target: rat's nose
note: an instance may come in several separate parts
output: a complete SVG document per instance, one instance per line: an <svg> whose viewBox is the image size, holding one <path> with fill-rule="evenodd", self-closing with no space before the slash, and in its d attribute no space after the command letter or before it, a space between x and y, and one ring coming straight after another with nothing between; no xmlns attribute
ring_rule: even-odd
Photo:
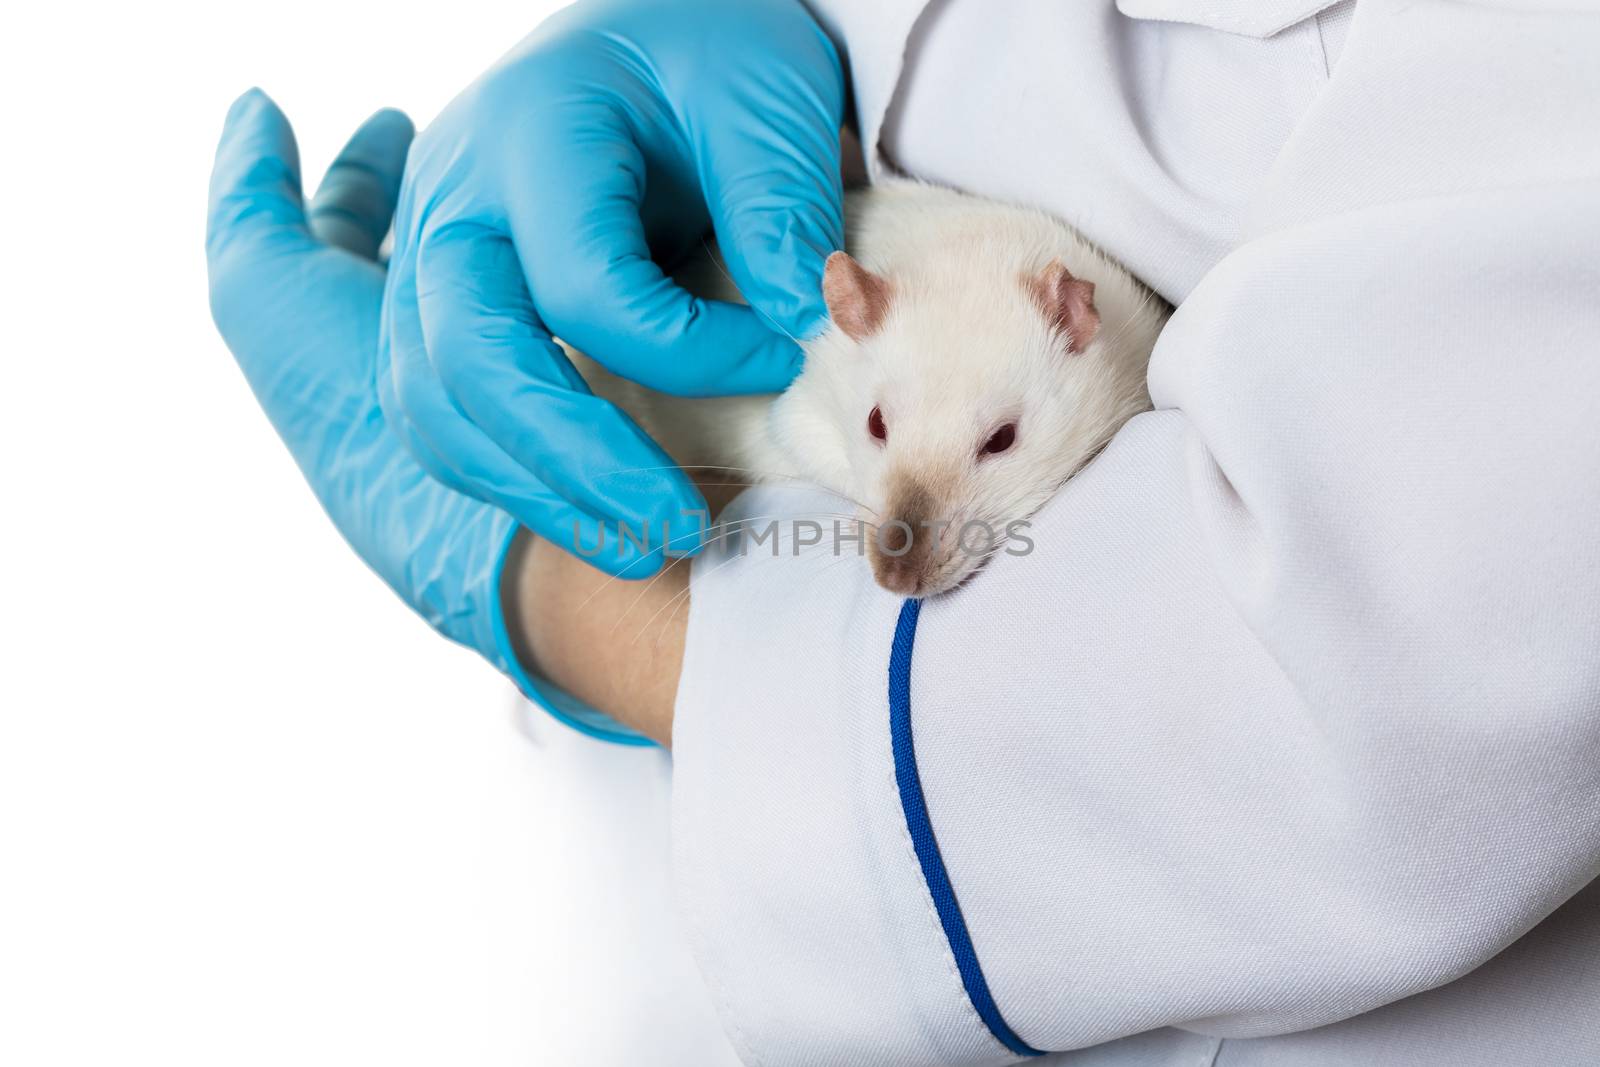
<svg viewBox="0 0 1600 1067"><path fill-rule="evenodd" d="M924 567L921 562L908 562L907 557L897 557L880 553L873 553L872 563L875 579L881 587L890 592L902 596L917 596L922 586Z"/></svg>
<svg viewBox="0 0 1600 1067"><path fill-rule="evenodd" d="M936 526L928 520L931 512L928 495L918 488L898 495L888 512L892 517L877 528L869 554L875 578L883 589L902 596L916 596L924 589L934 554Z"/></svg>

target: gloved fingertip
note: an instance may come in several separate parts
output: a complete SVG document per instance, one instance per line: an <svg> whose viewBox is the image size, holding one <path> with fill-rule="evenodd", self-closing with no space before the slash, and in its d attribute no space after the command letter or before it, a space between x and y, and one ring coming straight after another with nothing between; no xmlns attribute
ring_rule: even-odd
<svg viewBox="0 0 1600 1067"><path fill-rule="evenodd" d="M211 179L207 212L207 255L214 260L230 247L256 247L245 238L269 235L272 241L304 233L304 208L301 195L298 147L291 124L276 103L257 87L240 95L231 106L218 143Z"/></svg>
<svg viewBox="0 0 1600 1067"><path fill-rule="evenodd" d="M805 350L796 343L792 349L791 354L784 368L784 373L788 376L785 386L801 373L805 360ZM816 319L803 328L798 338L802 341L809 341L820 335L831 324L825 310Z"/></svg>
<svg viewBox="0 0 1600 1067"><path fill-rule="evenodd" d="M261 87L251 87L236 98L230 106L227 116L229 126L248 115L264 111L282 117L282 112L273 99Z"/></svg>
<svg viewBox="0 0 1600 1067"><path fill-rule="evenodd" d="M248 171L254 160L265 157L281 160L298 176L298 151L292 127L286 115L271 97L259 88L250 88L233 102L225 119L218 149L219 164L226 158L242 170L236 177L242 183L249 184L257 178Z"/></svg>
<svg viewBox="0 0 1600 1067"><path fill-rule="evenodd" d="M822 296L822 276L827 257L843 243L825 231L826 225L814 220L793 220L779 231L746 229L743 243L730 252L724 247L730 269L742 283L743 294L769 326L800 340L810 340L826 323L826 311Z"/></svg>
<svg viewBox="0 0 1600 1067"><path fill-rule="evenodd" d="M365 120L360 128L360 134L377 139L381 139L387 143L408 144L415 135L415 126L411 119L405 112L395 108L385 107L377 110Z"/></svg>
<svg viewBox="0 0 1600 1067"><path fill-rule="evenodd" d="M772 334L752 356L747 365L729 379L729 387L743 393L781 392L798 376L804 364L804 352L797 341L808 338L806 334L790 327L778 326L765 316L761 316L763 323Z"/></svg>
<svg viewBox="0 0 1600 1067"><path fill-rule="evenodd" d="M672 467L656 470L636 479L627 496L617 499L626 512L613 520L603 522L618 543L617 547L635 555L649 556L655 562L635 564L635 570L654 572L664 563L664 557L691 556L700 551L710 520L709 508L700 490L682 470Z"/></svg>
<svg viewBox="0 0 1600 1067"><path fill-rule="evenodd" d="M350 138L328 170L311 204L310 217L313 233L324 242L368 259L376 260L385 234L389 231L402 184L403 170L415 130L408 116L396 109L384 108L367 118Z"/></svg>
<svg viewBox="0 0 1600 1067"><path fill-rule="evenodd" d="M239 95L232 104L234 109L259 103L271 103L271 97L259 86L251 86Z"/></svg>

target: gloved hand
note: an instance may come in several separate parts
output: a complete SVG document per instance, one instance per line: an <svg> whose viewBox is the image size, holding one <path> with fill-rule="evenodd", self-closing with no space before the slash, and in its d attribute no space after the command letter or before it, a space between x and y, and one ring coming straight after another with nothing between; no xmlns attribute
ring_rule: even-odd
<svg viewBox="0 0 1600 1067"><path fill-rule="evenodd" d="M843 72L835 49L798 0L582 0L542 26L446 109L414 144L401 193L385 311L379 379L383 411L422 465L443 483L497 505L545 539L570 548L579 536L589 563L632 578L658 569L663 539L692 552L705 521L701 494L634 422L609 402L594 397L551 339L551 331L615 372L661 391L690 395L776 391L798 371L798 338L820 330L822 263L842 241L838 135L844 104ZM730 273L752 307L693 299L657 267L698 247L712 225ZM652 533L649 552L617 538L617 522Z"/></svg>
<svg viewBox="0 0 1600 1067"><path fill-rule="evenodd" d="M253 89L234 104L227 118L211 179L207 247L212 315L263 408L335 525L363 560L438 631L478 651L556 715L585 732L630 743L648 742L523 672L513 652L500 607L500 570L516 526L509 515L431 480L406 451L378 405L375 374L385 271L375 257L392 215L413 126L399 111L379 111L358 130L334 162L307 211L302 198L296 143L284 114L262 93Z"/></svg>

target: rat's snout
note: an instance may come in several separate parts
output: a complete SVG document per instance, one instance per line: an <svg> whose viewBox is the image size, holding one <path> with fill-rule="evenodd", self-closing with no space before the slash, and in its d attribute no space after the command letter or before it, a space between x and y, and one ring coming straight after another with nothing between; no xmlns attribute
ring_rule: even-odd
<svg viewBox="0 0 1600 1067"><path fill-rule="evenodd" d="M882 521L869 541L869 556L875 579L882 588L902 596L919 596L925 591L937 560L940 529L933 512L933 497L922 484L910 483L892 493Z"/></svg>

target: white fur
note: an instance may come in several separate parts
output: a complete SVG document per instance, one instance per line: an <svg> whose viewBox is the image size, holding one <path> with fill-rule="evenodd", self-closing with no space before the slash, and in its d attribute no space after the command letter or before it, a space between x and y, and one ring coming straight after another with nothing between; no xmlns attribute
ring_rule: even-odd
<svg viewBox="0 0 1600 1067"><path fill-rule="evenodd" d="M921 592L926 596L951 588L982 562L954 548L955 531L973 519L997 531L1032 515L1135 414L1150 407L1144 381L1149 354L1170 310L1144 286L1063 223L1039 211L1004 205L920 183L895 179L846 196L847 248L863 266L891 281L890 312L877 332L857 343L835 326L805 345L804 372L778 397L674 399L617 379L580 357L580 367L595 390L619 403L681 463L749 469L757 480L799 479L819 484L861 504L870 522L888 522L891 499L913 484L934 498L941 518L953 524ZM1071 353L1030 296L1025 281L1056 258L1075 276L1094 283L1101 330L1083 352ZM738 299L729 281L701 264L698 277L681 279L702 296ZM1000 425L1016 423L1017 441L1007 452L980 457L980 446ZM886 443L871 438L866 425L873 406L880 406L889 429Z"/></svg>

